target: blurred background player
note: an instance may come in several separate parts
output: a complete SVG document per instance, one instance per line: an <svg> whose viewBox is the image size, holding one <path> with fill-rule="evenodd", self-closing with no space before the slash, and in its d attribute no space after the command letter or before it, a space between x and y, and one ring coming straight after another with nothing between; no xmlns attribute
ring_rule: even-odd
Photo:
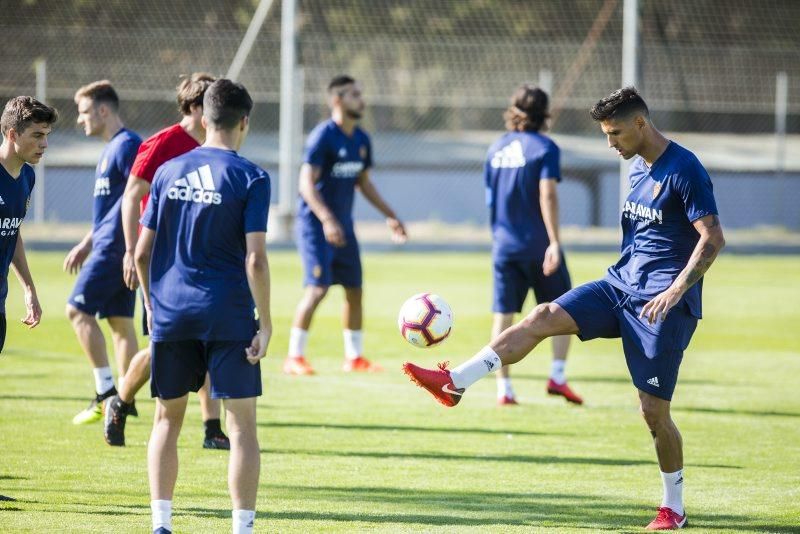
<svg viewBox="0 0 800 534"><path fill-rule="evenodd" d="M537 303L553 301L572 287L559 239L559 207L556 184L561 180L559 148L550 138L540 133L546 126L548 116L548 95L539 88L523 85L516 90L504 115L507 132L490 147L484 169L486 192L493 238L494 294L492 340L513 324L514 314L520 312L529 290L533 289ZM563 396L569 402L582 404L583 400L568 387L565 372L566 360L571 336L554 336L552 340L553 359L547 389L548 394ZM503 405L517 405L507 365L496 371L498 404Z"/></svg>
<svg viewBox="0 0 800 534"><path fill-rule="evenodd" d="M332 284L344 286L345 298L342 316L345 358L343 370L347 372L372 372L383 369L363 356L362 318L362 269L358 244L354 230L352 214L355 189L359 189L366 199L385 216L394 241L401 243L408 239L404 226L378 192L369 177L369 169L372 165L372 150L369 137L356 123L362 118L365 107L360 84L350 76L341 75L334 78L327 87L331 118L317 125L308 137L299 182L300 202L296 223L296 236L305 271L305 293L296 310L290 334L289 352L283 366L284 373L298 375L313 374L313 369L305 358L308 333L314 312Z"/></svg>
<svg viewBox="0 0 800 534"><path fill-rule="evenodd" d="M634 158L629 171L630 190L620 215L623 234L620 259L608 269L605 278L576 287L549 304L539 304L526 318L507 330L469 360L450 371L444 363L436 370L424 369L406 362L404 372L445 406L455 406L467 389L493 368L522 361L544 338L575 333L582 341L598 338L621 338L627 366L640 400L640 411L653 438L662 478L663 496L657 515L646 529L663 530L682 528L687 522L683 499L683 458L682 437L671 416L670 407L682 359L702 314L702 280L725 243L709 175L694 154L667 138L651 123L648 107L634 87L619 89L592 107L591 117L600 124L609 144L624 160Z"/></svg>
<svg viewBox="0 0 800 534"><path fill-rule="evenodd" d="M96 395L85 410L78 413L73 419L73 424L84 424L98 421L102 418L103 404L117 393L108 358L105 338L96 318L106 319L111 330L120 383L121 385L131 359L137 353L138 345L133 320L135 305L135 292L127 287L122 277L122 260L125 248L121 217L121 202L127 179L142 140L138 135L125 127L119 113L119 97L108 79L82 86L74 96L78 111L77 123L83 126L85 135L101 137L106 144L96 168L93 213L93 227L80 243L71 249L64 261L63 267L66 272L79 274L67 304L66 312L81 346L93 369Z"/></svg>
<svg viewBox="0 0 800 534"><path fill-rule="evenodd" d="M171 532L171 506L178 469L177 442L190 391L198 391L211 371L211 397L224 400L231 450L228 478L233 507L233 533L252 533L260 465L260 453L256 430L256 401L262 390L260 365L271 336L269 269L265 247L271 180L265 171L236 153L247 135L253 102L244 86L221 78L205 91L203 121L208 133L204 145L164 164L153 179L151 199L142 219L143 228L136 251L136 263L152 328L152 395L157 398L156 415L148 448L148 467L154 532Z"/></svg>
<svg viewBox="0 0 800 534"><path fill-rule="evenodd" d="M138 236L138 221L147 204L151 183L156 171L162 164L199 146L205 139L206 132L202 124L203 98L206 89L216 78L206 73L195 73L181 81L177 89L178 107L183 116L180 122L158 132L143 142L140 148L124 193L122 205L122 217L125 240L125 254L123 260L123 275L129 288L135 289L138 283L133 256ZM150 346L137 353L132 361L118 395L109 406L105 423L104 434L107 444L123 446L125 421L136 393L150 377ZM210 398L208 383L199 392L205 434L203 447L210 449L229 449L229 440L221 429L220 412L220 403ZM147 317L144 309L143 318L143 328L147 336Z"/></svg>
<svg viewBox="0 0 800 534"><path fill-rule="evenodd" d="M22 286L27 316L21 320L31 329L39 324L42 313L33 279L27 263L24 245L19 229L27 213L35 180L33 165L40 161L48 145L47 138L58 118L56 110L29 96L18 96L7 102L0 118L0 132L2 136L0 147L0 226L0 293L0 353L5 343L7 325L5 303L8 292L8 271L10 265Z"/></svg>

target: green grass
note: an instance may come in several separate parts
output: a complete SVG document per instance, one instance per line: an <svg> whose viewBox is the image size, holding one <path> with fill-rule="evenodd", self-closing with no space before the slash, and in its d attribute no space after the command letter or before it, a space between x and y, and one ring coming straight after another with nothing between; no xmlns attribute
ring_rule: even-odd
<svg viewBox="0 0 800 534"><path fill-rule="evenodd" d="M301 293L299 260L292 252L271 255L275 335L262 368L266 394L259 400L259 438L263 452L257 527L260 532L422 531L427 532L637 531L652 518L662 491L651 438L640 418L618 340L574 343L568 370L572 384L588 401L579 408L544 395L550 348L542 346L512 371L521 406L497 409L491 378L474 385L456 409L443 409L399 372L405 358L429 366L444 358L459 363L486 343L490 324L491 275L488 256L477 254L366 255L366 353L388 368L380 375L352 376L341 373L340 290L335 287L315 317L308 355L320 373L304 379L280 375L291 313ZM712 270L705 287L705 316L685 357L674 403L674 416L683 434L686 463L685 497L691 525L696 532L797 532L800 527L800 271L797 257L721 257ZM73 280L61 271L62 254L29 254L45 313L42 325L29 333L16 321L22 314L20 292L12 277L8 305L9 329L5 353L0 358L0 494L16 499L0 503L0 532L147 532L150 524L145 454L153 408L148 389L139 395L140 418L128 421L128 447L114 450L103 443L101 426L74 427L69 420L92 396L93 377L62 311ZM181 466L174 504L176 532L227 532L230 528L225 452L201 450L202 431L196 399L191 401L179 447ZM457 318L452 336L442 347L421 351L405 343L395 329L395 315L403 299L421 290L438 292L449 301ZM569 259L574 283L599 278L613 256L572 254Z"/></svg>

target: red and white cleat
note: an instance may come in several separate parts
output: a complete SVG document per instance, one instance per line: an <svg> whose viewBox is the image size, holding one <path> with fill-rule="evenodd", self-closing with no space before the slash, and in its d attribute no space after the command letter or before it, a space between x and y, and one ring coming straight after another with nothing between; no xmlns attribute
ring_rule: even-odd
<svg viewBox="0 0 800 534"><path fill-rule="evenodd" d="M362 356L358 356L356 359L346 359L343 365L343 372L379 372L383 371L383 367L377 363L371 362Z"/></svg>
<svg viewBox="0 0 800 534"><path fill-rule="evenodd" d="M460 400L466 388L456 388L452 381L449 370L447 368L448 362L438 363L438 369L434 370L424 369L409 362L403 363L403 370L415 384L425 389L435 397L438 402L448 407L454 407Z"/></svg>
<svg viewBox="0 0 800 534"><path fill-rule="evenodd" d="M498 397L497 402L498 406L513 405L518 405L518 403L514 396L501 396L503 397Z"/></svg>
<svg viewBox="0 0 800 534"><path fill-rule="evenodd" d="M566 382L562 384L558 384L553 380L549 378L547 385L547 393L551 395L556 395L564 397L569 402L580 405L583 404L583 399L578 395L572 391Z"/></svg>
<svg viewBox="0 0 800 534"><path fill-rule="evenodd" d="M685 511L683 517L667 507L659 507L657 517L645 528L648 530L671 530L683 528L688 525Z"/></svg>
<svg viewBox="0 0 800 534"><path fill-rule="evenodd" d="M305 375L311 375L315 374L315 371L303 356L297 357L287 357L283 364L283 372L288 375L296 375L300 376Z"/></svg>

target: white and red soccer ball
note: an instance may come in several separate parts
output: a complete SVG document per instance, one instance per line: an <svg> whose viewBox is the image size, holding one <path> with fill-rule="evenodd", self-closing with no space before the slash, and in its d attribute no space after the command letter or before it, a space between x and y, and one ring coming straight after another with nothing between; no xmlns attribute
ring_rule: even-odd
<svg viewBox="0 0 800 534"><path fill-rule="evenodd" d="M417 347L426 348L434 346L445 340L451 332L453 323L453 315L449 306L440 296L429 293L421 293L411 297L401 307L398 318L398 325L401 334L408 342Z"/></svg>

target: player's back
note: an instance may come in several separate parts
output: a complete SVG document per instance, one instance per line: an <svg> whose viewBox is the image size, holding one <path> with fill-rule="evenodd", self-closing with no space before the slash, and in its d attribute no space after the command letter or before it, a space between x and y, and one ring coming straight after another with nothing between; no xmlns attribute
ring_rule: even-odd
<svg viewBox="0 0 800 534"><path fill-rule="evenodd" d="M252 321L254 308L245 273L246 232L265 231L270 190L269 177L262 169L230 150L208 147L200 147L167 162L159 168L153 182L151 201L143 221L147 227L156 229L151 266L151 292L154 322L153 339L159 341L182 339L249 339L252 324L236 327L239 322ZM189 331L193 337L185 337Z"/></svg>
<svg viewBox="0 0 800 534"><path fill-rule="evenodd" d="M560 179L559 150L556 144L548 137L536 132L508 132L491 146L488 152L484 168L487 202L490 209L490 218L493 234L495 255L510 256L538 256L543 254L549 242L540 207L540 179Z"/></svg>

